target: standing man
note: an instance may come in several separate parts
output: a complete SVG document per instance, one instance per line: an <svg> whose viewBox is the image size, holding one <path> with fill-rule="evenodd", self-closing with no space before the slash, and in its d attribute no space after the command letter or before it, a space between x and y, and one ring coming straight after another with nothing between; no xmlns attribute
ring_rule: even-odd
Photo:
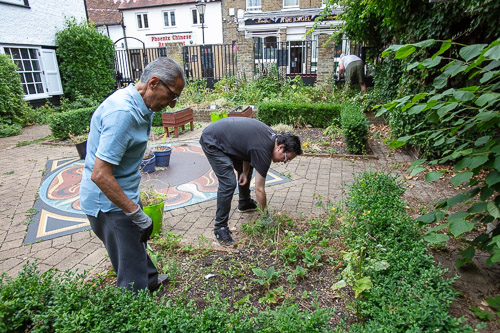
<svg viewBox="0 0 500 333"><path fill-rule="evenodd" d="M182 69L172 58L160 57L146 67L139 81L115 92L104 101L93 114L87 146L87 152L80 190L81 209L87 214L92 229L105 245L117 277L117 286L135 290L147 289L154 291L167 281L167 275L159 275L155 267L146 252L146 243L152 233L152 219L142 211L139 192L139 186L141 175L139 170L149 137L154 112L160 111L167 106L174 107L185 85L185 77Z"/></svg>
<svg viewBox="0 0 500 333"><path fill-rule="evenodd" d="M201 146L208 160L218 179L217 206L214 230L215 238L223 245L230 245L234 244L228 225L229 214L231 207L231 202L237 183L239 188L239 200L238 211L245 212L257 210L257 203L262 211L267 215L265 186L266 176L272 162L287 162L302 154L300 139L292 134L276 134L270 127L255 119L242 117L222 118L204 129L200 139ZM250 181L255 167L255 190L257 202L250 197ZM238 179L237 180L233 171L236 170Z"/></svg>
<svg viewBox="0 0 500 333"><path fill-rule="evenodd" d="M347 55L341 54L339 64L339 79L343 71L345 71L345 81L347 87L358 82L364 94L367 92L364 75L364 69L363 64L361 58L354 55Z"/></svg>

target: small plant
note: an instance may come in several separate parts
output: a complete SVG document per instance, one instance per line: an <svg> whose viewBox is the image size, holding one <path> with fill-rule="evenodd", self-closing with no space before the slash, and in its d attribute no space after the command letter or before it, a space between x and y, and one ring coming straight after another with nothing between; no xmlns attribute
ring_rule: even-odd
<svg viewBox="0 0 500 333"><path fill-rule="evenodd" d="M274 266L271 266L265 271L260 268L253 268L252 271L257 277L257 278L252 280L269 289L270 286L279 279L280 276L282 271L281 270L275 271L275 270Z"/></svg>
<svg viewBox="0 0 500 333"><path fill-rule="evenodd" d="M145 206L153 206L162 203L165 199L165 198L164 194L155 191L151 189L142 189L140 193L140 197L141 203Z"/></svg>
<svg viewBox="0 0 500 333"><path fill-rule="evenodd" d="M291 134L293 131L293 126L286 124L281 123L273 125L270 127L277 133L282 134L290 132Z"/></svg>
<svg viewBox="0 0 500 333"><path fill-rule="evenodd" d="M274 304L281 303L284 299L286 295L286 293L283 286L280 286L280 287L270 290L266 292L265 296L259 299L259 303Z"/></svg>
<svg viewBox="0 0 500 333"><path fill-rule="evenodd" d="M306 264L307 267L311 269L315 269L320 267L324 265L321 262L321 256L322 255L313 253L313 252L315 248L316 247L312 246L308 249L305 249L302 251L303 257L302 261Z"/></svg>

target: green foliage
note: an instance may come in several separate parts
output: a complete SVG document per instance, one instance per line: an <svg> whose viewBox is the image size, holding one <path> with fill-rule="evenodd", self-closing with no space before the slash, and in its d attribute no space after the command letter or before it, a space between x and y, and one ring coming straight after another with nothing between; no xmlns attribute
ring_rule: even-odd
<svg viewBox="0 0 500 333"><path fill-rule="evenodd" d="M419 233L416 222L407 215L405 208L407 204L402 197L405 190L399 178L382 172L365 172L355 177L354 182L350 187L343 219L345 224L342 232L349 248L349 270L342 273L345 283L350 280L358 296L355 306L363 324L355 324L350 327L351 332L371 332L375 331L392 332L438 332L472 332L471 328L460 324L461 320L452 317L449 313L449 305L456 294L451 287L452 280L444 279L442 269L435 266L432 256L427 253L427 248ZM334 289L343 286L337 285Z"/></svg>
<svg viewBox="0 0 500 333"><path fill-rule="evenodd" d="M353 104L341 104L341 126L347 150L351 153L356 154L366 154L366 147L368 132L368 122L362 110L357 106Z"/></svg>
<svg viewBox="0 0 500 333"><path fill-rule="evenodd" d="M65 94L73 101L79 94L97 100L102 100L112 93L115 87L114 72L114 52L113 43L110 39L99 32L92 23L86 22L79 23L73 18L67 20L65 28L56 34L56 44L58 47L56 52L60 60L60 70Z"/></svg>
<svg viewBox="0 0 500 333"><path fill-rule="evenodd" d="M59 275L54 269L40 275L34 264L27 264L17 278L10 278L4 272L0 278L0 331L15 332L63 332L67 331L76 332L201 332L271 332L275 331L290 332L329 332L329 322L331 311L323 309L317 309L313 311L301 311L297 305L282 305L270 310L261 311L257 314L244 307L233 310L227 302L216 294L212 294L206 299L207 305L204 309L198 310L193 302L174 301L166 299L156 299L144 291L137 294L110 286L101 286L102 281L95 280L85 283L84 276L68 272ZM267 299L270 304L282 294L278 287Z"/></svg>
<svg viewBox="0 0 500 333"><path fill-rule="evenodd" d="M210 97L210 91L207 87L207 83L206 79L201 79L199 80L187 80L186 85L183 90L179 100L179 104L183 105L187 105L202 104L207 101Z"/></svg>
<svg viewBox="0 0 500 333"><path fill-rule="evenodd" d="M492 225L491 233L486 231L486 225L500 218L500 139L497 134L500 130L500 93L498 93L500 81L500 39L488 44L478 44L460 47L457 57L441 67L441 74L434 79L432 91L404 97L384 105L378 114L400 107L403 112L425 116L424 124L417 126L424 129L414 134L410 133L391 142L391 146L398 147L411 142L417 137L425 137L434 142L433 146L440 148L441 153L429 163L455 163L454 171L459 173L450 180L455 187L462 187L462 192L456 196L443 200L436 206L436 210L421 217L419 221L424 224L440 221L447 217L447 222L440 225L438 229L429 229L425 239L433 243L447 241L449 235L457 237L472 231L479 231L479 235L470 244L469 248L461 253L463 258L457 262L459 266L471 260L477 248L490 252L492 256L487 261L487 265L500 261L500 225ZM442 60L441 54L455 45L450 41L444 41L439 51L430 58L410 64L410 68L424 68L437 66ZM395 52L396 57L403 58L411 54L417 45L396 45L387 50L386 53ZM412 175L425 171L425 158L412 162ZM465 78L463 87L447 88L448 81L455 80L460 77ZM442 175L432 171L426 175L426 181L434 181ZM425 41L417 44L425 46L432 45L436 41ZM438 234L443 227L449 227L447 235ZM457 205L460 211L450 214L450 210ZM425 122L433 125L431 130L426 129Z"/></svg>
<svg viewBox="0 0 500 333"><path fill-rule="evenodd" d="M85 108L79 109L54 114L51 119L50 124L51 131L53 136L60 139L65 139L71 136L78 135L88 132L89 127L93 112L95 111L97 107L89 107Z"/></svg>
<svg viewBox="0 0 500 333"><path fill-rule="evenodd" d="M22 125L26 124L25 116L31 109L23 98L24 96L24 92L21 83L20 75L16 71L16 66L7 55L0 54L0 137L4 137L19 134L21 129Z"/></svg>
<svg viewBox="0 0 500 333"><path fill-rule="evenodd" d="M296 125L304 125L308 124L314 127L326 127L334 121L338 121L340 114L340 106L336 104L315 104L301 103L279 102L265 102L258 105L258 119L269 125L283 124Z"/></svg>
<svg viewBox="0 0 500 333"><path fill-rule="evenodd" d="M500 29L497 23L497 14L500 9L500 5L497 1L489 0L473 0L454 2L434 2L415 0L378 0L368 1L346 0L330 0L317 21L328 15L336 6L342 6L343 12L336 18L345 22L338 34L348 36L351 41L355 41L369 46L368 55L373 58L377 57L380 51L392 42L409 43L419 40L432 38L437 39L446 39L459 36L464 39L477 40L487 40L491 41L499 35Z"/></svg>

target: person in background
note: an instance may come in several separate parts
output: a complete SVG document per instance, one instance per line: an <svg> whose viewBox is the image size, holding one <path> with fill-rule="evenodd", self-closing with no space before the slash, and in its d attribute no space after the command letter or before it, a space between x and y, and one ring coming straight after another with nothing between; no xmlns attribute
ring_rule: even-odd
<svg viewBox="0 0 500 333"><path fill-rule="evenodd" d="M300 139L296 136L289 133L285 134L277 134L269 126L255 119L240 117L230 117L221 119L205 128L200 139L201 146L218 179L217 206L214 228L215 237L221 245L230 245L235 244L228 226L231 202L237 183L239 190L239 198L238 211L243 212L253 211L257 209L257 203L264 215L264 220L269 224L273 223L272 219L268 213L265 186L266 176L272 162L282 162L287 163L302 153ZM252 177L253 169L255 169L255 191L257 202L250 197L250 181ZM234 169L237 173L236 179Z"/></svg>
<svg viewBox="0 0 500 333"><path fill-rule="evenodd" d="M153 226L151 218L142 211L139 185L142 176L139 169L148 141L154 112L158 112L168 106L174 107L185 85L185 77L182 69L172 58L160 57L146 66L139 82L117 91L110 96L97 108L92 117L87 146L87 151L80 189L81 208L87 215L92 229L105 246L114 269L117 275L117 286L137 291L143 289L155 290L167 282L167 275L160 275L146 252L146 243L151 234Z"/></svg>
<svg viewBox="0 0 500 333"><path fill-rule="evenodd" d="M341 75L345 70L345 81L347 87L358 82L364 95L367 91L364 74L364 67L361 58L354 55L347 55L341 54L339 64L339 79Z"/></svg>

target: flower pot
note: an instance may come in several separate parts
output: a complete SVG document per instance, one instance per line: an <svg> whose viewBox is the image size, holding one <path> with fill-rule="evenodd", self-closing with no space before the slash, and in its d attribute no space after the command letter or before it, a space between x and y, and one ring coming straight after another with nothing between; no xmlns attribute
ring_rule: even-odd
<svg viewBox="0 0 500 333"><path fill-rule="evenodd" d="M164 146L160 145L158 150L156 150L153 152L156 158L156 160L155 165L159 167L165 167L169 166L170 156L171 156L172 148L167 146Z"/></svg>
<svg viewBox="0 0 500 333"><path fill-rule="evenodd" d="M86 155L86 153L87 139L86 141L79 143L75 144L78 154L79 155L80 159L85 159Z"/></svg>
<svg viewBox="0 0 500 333"><path fill-rule="evenodd" d="M149 206L144 206L143 209L144 213L148 215L152 219L153 223L153 230L151 236L152 237L157 234L161 232L162 226L163 215L164 207L164 201L160 203L155 205Z"/></svg>
<svg viewBox="0 0 500 333"><path fill-rule="evenodd" d="M212 123L223 118L227 117L229 115L225 114L219 114L215 112L211 112L210 114L211 120Z"/></svg>
<svg viewBox="0 0 500 333"><path fill-rule="evenodd" d="M155 172L155 166L156 158L153 154L152 157L146 158L144 158L142 162L140 167L142 172L149 173Z"/></svg>

